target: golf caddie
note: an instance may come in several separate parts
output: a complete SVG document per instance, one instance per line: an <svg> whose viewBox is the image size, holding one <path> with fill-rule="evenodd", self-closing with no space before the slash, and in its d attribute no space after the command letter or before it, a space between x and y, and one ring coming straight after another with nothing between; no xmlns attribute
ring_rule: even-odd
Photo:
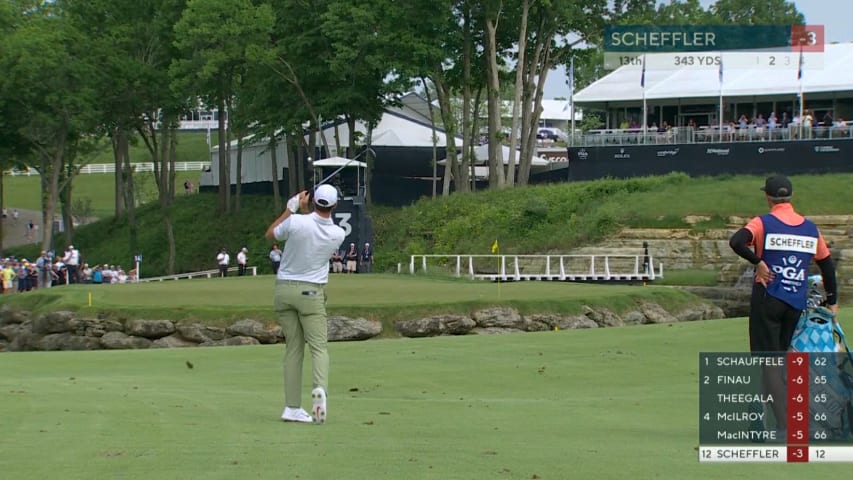
<svg viewBox="0 0 853 480"><path fill-rule="evenodd" d="M816 225L796 212L791 203L793 189L791 181L785 175L775 175L766 179L763 189L769 212L754 218L732 235L729 243L734 252L755 266L755 275L751 294L748 326L750 350L753 354L779 354L788 350L801 313L807 309L809 265L814 260L820 270L826 293L827 307L835 314L838 309L835 270L828 246ZM784 377L781 371L765 368L762 377L762 391L773 395L775 400L772 405L779 429L787 423Z"/></svg>
<svg viewBox="0 0 853 480"><path fill-rule="evenodd" d="M328 265L330 256L339 248L345 237L344 230L332 222L331 214L338 201L337 191L333 186L323 184L317 187L313 195L313 212L308 213L309 196L306 190L288 199L286 210L266 230L266 239L285 242L279 269L276 275L274 307L285 337L286 348L284 362L285 408L281 416L283 421L323 424L326 420L329 360L327 348L327 326L325 285L328 281ZM311 354L313 383L312 396L312 414L307 413L301 406L303 361L306 342Z"/></svg>

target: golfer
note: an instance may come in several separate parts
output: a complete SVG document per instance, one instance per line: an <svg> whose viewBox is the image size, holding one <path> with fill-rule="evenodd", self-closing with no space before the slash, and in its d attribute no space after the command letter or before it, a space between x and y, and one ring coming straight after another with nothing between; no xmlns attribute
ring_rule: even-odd
<svg viewBox="0 0 853 480"><path fill-rule="evenodd" d="M827 307L835 313L838 309L835 270L828 248L817 226L796 212L791 203L793 188L789 179L783 175L775 175L766 179L763 189L770 212L754 218L731 236L730 245L734 252L755 266L755 278L751 294L749 320L749 339L751 352L783 352L788 351L799 316L807 308L808 270L811 261L815 260L820 270L826 294ZM765 370L762 380L764 393L772 393L776 399L772 405L778 426L786 424L783 376L781 372L773 372Z"/></svg>
<svg viewBox="0 0 853 480"><path fill-rule="evenodd" d="M284 361L285 407L281 417L283 421L324 423L326 419L326 392L328 384L329 359L327 349L327 320L325 306L326 295L324 289L329 273L328 264L330 256L339 248L345 237L344 230L332 222L331 213L337 203L338 195L334 187L325 184L318 186L314 193L314 211L309 214L296 214L300 211L308 212L308 194L304 191L291 198L287 203L287 208L267 229L266 236L268 240L285 241L280 267L277 273L274 306L285 337L286 349ZM311 353L313 378L312 403L313 418L301 406L301 390L304 352L306 342Z"/></svg>

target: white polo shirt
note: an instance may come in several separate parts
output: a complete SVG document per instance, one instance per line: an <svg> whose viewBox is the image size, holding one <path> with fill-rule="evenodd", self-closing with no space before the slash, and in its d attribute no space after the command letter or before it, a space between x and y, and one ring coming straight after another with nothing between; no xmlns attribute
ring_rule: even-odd
<svg viewBox="0 0 853 480"><path fill-rule="evenodd" d="M328 283L329 261L334 251L338 249L345 239L345 232L330 219L321 217L315 213L305 215L293 214L274 228L274 235L277 240L286 242L283 249L280 267L276 279L300 281L321 284Z"/></svg>

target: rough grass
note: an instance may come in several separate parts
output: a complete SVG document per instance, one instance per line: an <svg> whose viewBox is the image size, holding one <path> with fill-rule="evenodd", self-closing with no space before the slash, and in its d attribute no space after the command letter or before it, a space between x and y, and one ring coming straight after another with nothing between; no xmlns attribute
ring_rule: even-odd
<svg viewBox="0 0 853 480"><path fill-rule="evenodd" d="M426 278L407 275L333 275L327 288L328 299L327 310L331 314L374 319L383 322L386 336L395 336L394 321L444 313L470 315L478 309L499 305L511 306L524 313L581 314L584 305L607 308L620 314L644 301L660 303L665 308L677 311L699 301L692 294L666 287L618 285L602 285L556 282L493 283L451 278ZM196 320L222 325L244 318L250 317L271 322L275 321L272 305L274 278L270 275L254 277L235 277L117 285L72 285L30 292L26 294L0 297L0 303L17 306L38 312L61 310L73 310L89 316L109 315L118 318L168 318L174 320Z"/></svg>
<svg viewBox="0 0 853 480"><path fill-rule="evenodd" d="M4 412L3 433L0 437L0 465L4 478L122 479L175 478L233 479L237 478L391 480L401 479L661 479L804 478L831 478L846 474L848 467L841 464L808 465L698 464L698 352L743 350L746 345L746 326L743 318L681 324L491 336L441 337L425 339L338 343L330 345L331 367L328 423L323 426L288 424L279 421L282 405L282 346L174 349L129 351L7 353L0 355L0 408ZM304 403L309 404L310 363L306 362Z"/></svg>

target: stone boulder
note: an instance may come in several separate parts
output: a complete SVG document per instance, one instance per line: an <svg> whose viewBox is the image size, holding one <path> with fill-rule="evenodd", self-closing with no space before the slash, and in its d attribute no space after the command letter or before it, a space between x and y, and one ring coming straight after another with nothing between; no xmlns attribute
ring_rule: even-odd
<svg viewBox="0 0 853 480"><path fill-rule="evenodd" d="M599 327L615 327L624 325L622 318L621 318L613 312L605 308L603 308L596 310L586 305L582 308L584 316L585 316L596 323Z"/></svg>
<svg viewBox="0 0 853 480"><path fill-rule="evenodd" d="M677 318L662 308L659 304L645 302L640 305L640 310L646 318L646 323L650 324L673 323L678 322Z"/></svg>
<svg viewBox="0 0 853 480"><path fill-rule="evenodd" d="M675 316L680 322L689 321L720 319L725 318L725 314L721 308L715 305L704 303L691 306L675 314Z"/></svg>
<svg viewBox="0 0 853 480"><path fill-rule="evenodd" d="M524 317L527 326L526 331L530 332L560 329L598 328L598 324L584 315L568 316L564 316L553 314L532 314Z"/></svg>
<svg viewBox="0 0 853 480"><path fill-rule="evenodd" d="M80 336L101 337L106 333L112 331L123 331L124 329L121 323L115 320L103 319L76 318L72 323L73 329L71 333Z"/></svg>
<svg viewBox="0 0 853 480"><path fill-rule="evenodd" d="M272 344L277 343L282 336L281 327L277 325L273 327L267 328L262 322L252 319L244 319L238 321L227 328L225 333L235 337L239 336L252 337L256 338L261 344Z"/></svg>
<svg viewBox="0 0 853 480"><path fill-rule="evenodd" d="M38 346L40 350L48 351L65 350L98 350L102 348L100 338L74 335L69 332L49 334L40 339Z"/></svg>
<svg viewBox="0 0 853 480"><path fill-rule="evenodd" d="M478 327L485 328L494 327L506 329L512 329L524 331L525 323L522 317L516 309L508 307L495 307L474 312L472 316Z"/></svg>
<svg viewBox="0 0 853 480"><path fill-rule="evenodd" d="M190 324L180 324L176 326L177 332L185 339L197 343L205 343L207 342L223 340L226 336L225 329L218 327L213 327L198 323L194 323Z"/></svg>
<svg viewBox="0 0 853 480"><path fill-rule="evenodd" d="M576 315L578 316L561 317L556 325L560 329L575 329L598 328L599 324L584 315Z"/></svg>
<svg viewBox="0 0 853 480"><path fill-rule="evenodd" d="M75 313L68 311L57 311L43 314L36 317L32 323L32 332L39 334L46 334L70 332L76 328Z"/></svg>
<svg viewBox="0 0 853 480"><path fill-rule="evenodd" d="M30 311L18 310L8 305L2 305L0 308L0 326L23 323L31 318Z"/></svg>
<svg viewBox="0 0 853 480"><path fill-rule="evenodd" d="M21 324L15 324L8 324L0 327L0 339L10 340L8 341L14 340L18 336L21 331L26 330Z"/></svg>
<svg viewBox="0 0 853 480"><path fill-rule="evenodd" d="M149 339L158 339L170 335L175 332L175 327L173 322L169 320L129 320L125 326L125 333L131 336L143 337Z"/></svg>
<svg viewBox="0 0 853 480"><path fill-rule="evenodd" d="M523 317L524 326L524 330L528 332L548 331L553 329L558 322L560 318L558 315L544 314L531 314Z"/></svg>
<svg viewBox="0 0 853 480"><path fill-rule="evenodd" d="M635 310L631 310L622 314L622 318L625 325L639 325L647 323L647 319L642 311Z"/></svg>
<svg viewBox="0 0 853 480"><path fill-rule="evenodd" d="M519 329L512 328L494 327L474 327L470 332L470 334L479 335L494 335L498 334L519 333L523 333L526 331Z"/></svg>
<svg viewBox="0 0 853 480"><path fill-rule="evenodd" d="M344 341L363 340L370 339L382 333L382 326L381 322L374 320L369 320L362 318L351 318L340 316L330 316L328 319L328 341Z"/></svg>
<svg viewBox="0 0 853 480"><path fill-rule="evenodd" d="M122 332L106 332L100 339L101 345L106 349L142 349L151 347L151 342L148 338L137 336L129 336Z"/></svg>
<svg viewBox="0 0 853 480"><path fill-rule="evenodd" d="M412 338L433 336L440 335L463 335L469 333L476 324L474 320L466 316L458 315L439 315L436 316L417 319L398 321L395 325L396 330L403 336Z"/></svg>
<svg viewBox="0 0 853 480"><path fill-rule="evenodd" d="M151 348L174 348L193 347L197 346L197 343L190 341L176 333L171 335L154 340L151 344Z"/></svg>
<svg viewBox="0 0 853 480"><path fill-rule="evenodd" d="M199 345L203 347L216 346L233 346L256 345L260 345L260 342L256 338L247 336L236 336L230 337L221 340L206 342Z"/></svg>

